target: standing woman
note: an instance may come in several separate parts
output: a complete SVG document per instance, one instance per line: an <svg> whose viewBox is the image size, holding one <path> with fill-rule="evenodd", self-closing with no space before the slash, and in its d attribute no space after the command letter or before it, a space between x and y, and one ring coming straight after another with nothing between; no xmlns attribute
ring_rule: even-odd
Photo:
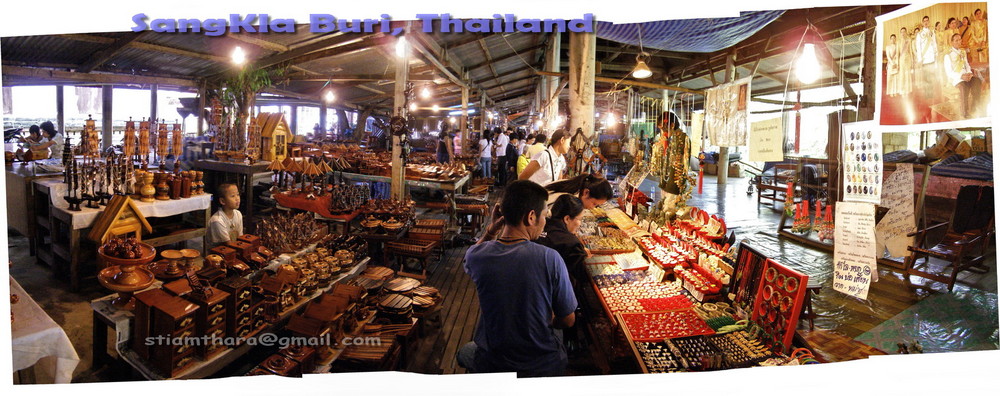
<svg viewBox="0 0 1000 396"><path fill-rule="evenodd" d="M970 51L970 59L971 63L984 63L988 62L988 48L987 44L988 38L988 27L982 9L976 9L973 15L974 18L971 25L967 44Z"/></svg>
<svg viewBox="0 0 1000 396"><path fill-rule="evenodd" d="M566 162L564 156L569 150L570 146L570 135L566 130L560 129L552 135L550 147L533 157L529 164L519 176L519 180L529 180L534 182L539 185L544 186L562 179L566 166Z"/></svg>
<svg viewBox="0 0 1000 396"><path fill-rule="evenodd" d="M453 139L448 131L442 131L437 145L436 154L437 162L443 164L451 162L454 157Z"/></svg>
<svg viewBox="0 0 1000 396"><path fill-rule="evenodd" d="M33 150L49 149L49 158L62 158L62 154L64 143L64 138L62 134L55 130L53 123L49 121L47 121L40 124L40 128L42 131L43 141L40 143L32 145Z"/></svg>
<svg viewBox="0 0 1000 396"><path fill-rule="evenodd" d="M491 167L492 165L492 151L491 135L489 130L485 129L479 142L480 156L480 162L482 169L483 178L493 178Z"/></svg>
<svg viewBox="0 0 1000 396"><path fill-rule="evenodd" d="M895 96L899 95L899 77L900 73L899 58L899 51L896 42L896 35L892 34L889 38L889 43L885 47L885 52L887 59L886 67L887 69L887 77L886 94L889 96Z"/></svg>
<svg viewBox="0 0 1000 396"><path fill-rule="evenodd" d="M903 95L909 94L913 90L914 62L914 58L915 50L913 41L910 37L906 27L900 28L900 35L898 43L899 61L899 71L897 88L897 93Z"/></svg>

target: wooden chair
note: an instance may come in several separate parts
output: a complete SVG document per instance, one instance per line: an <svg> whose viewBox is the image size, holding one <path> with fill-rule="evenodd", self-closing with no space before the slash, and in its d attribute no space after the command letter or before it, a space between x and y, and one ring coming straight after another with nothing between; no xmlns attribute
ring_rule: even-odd
<svg viewBox="0 0 1000 396"><path fill-rule="evenodd" d="M924 228L908 235L915 236L914 245L909 247L910 254L905 261L907 280L911 274L947 284L948 290L952 292L958 273L968 270L978 273L986 273L989 269L983 265L986 250L994 233L994 205L993 188L989 186L964 186L960 189L956 202L956 208L951 221ZM951 274L926 272L931 256L950 262ZM949 226L941 241L930 247L925 247L928 232L945 226ZM916 269L916 263L921 257L925 258L923 269Z"/></svg>

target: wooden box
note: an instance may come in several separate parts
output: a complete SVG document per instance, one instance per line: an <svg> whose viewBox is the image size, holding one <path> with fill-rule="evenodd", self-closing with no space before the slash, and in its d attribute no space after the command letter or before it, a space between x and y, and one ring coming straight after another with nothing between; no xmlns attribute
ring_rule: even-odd
<svg viewBox="0 0 1000 396"><path fill-rule="evenodd" d="M301 377L302 371L298 362L280 354L274 354L259 365L261 367L278 375L289 377Z"/></svg>
<svg viewBox="0 0 1000 396"><path fill-rule="evenodd" d="M295 345L291 345L279 351L279 354L284 356L298 363L303 373L311 373L315 367L316 351L314 347Z"/></svg>
<svg viewBox="0 0 1000 396"><path fill-rule="evenodd" d="M159 343L150 347L150 360L154 367L166 375L172 377L197 362L194 346L184 341L185 338L197 336L196 331L196 316L199 310L198 305L179 297L167 295L154 300L151 310L150 336L162 336L178 339L182 341L177 343L171 342Z"/></svg>
<svg viewBox="0 0 1000 396"><path fill-rule="evenodd" d="M214 247L210 250L210 254L216 254L223 257L223 261L227 264L232 263L237 257L237 251L229 246L222 245Z"/></svg>
<svg viewBox="0 0 1000 396"><path fill-rule="evenodd" d="M199 309L196 315L196 332L198 336L207 336L211 342L199 345L198 354L205 359L209 359L213 355L224 350L223 339L226 335L226 301L230 294L215 287L208 287L204 296L193 293L186 295L188 299L198 305Z"/></svg>
<svg viewBox="0 0 1000 396"><path fill-rule="evenodd" d="M135 302L132 342L132 349L143 359L149 360L150 354L150 346L145 344L147 339L150 335L152 319L152 307L160 300L170 298L170 295L160 289L152 289L134 295Z"/></svg>
<svg viewBox="0 0 1000 396"><path fill-rule="evenodd" d="M236 252L236 257L240 258L245 260L255 253L255 247L249 243L237 240L238 241L230 241L226 243L226 246L235 250Z"/></svg>
<svg viewBox="0 0 1000 396"><path fill-rule="evenodd" d="M255 251L261 246L261 241L260 237L255 235L249 234L245 234L238 237L238 241L241 241L248 244L252 245Z"/></svg>

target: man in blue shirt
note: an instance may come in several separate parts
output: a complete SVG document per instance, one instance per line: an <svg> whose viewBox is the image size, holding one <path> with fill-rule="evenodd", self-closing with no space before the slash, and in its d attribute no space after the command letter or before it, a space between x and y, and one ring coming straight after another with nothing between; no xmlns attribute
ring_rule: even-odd
<svg viewBox="0 0 1000 396"><path fill-rule="evenodd" d="M476 285L481 311L473 342L464 345L457 354L459 364L472 372L503 372L516 371L519 376L547 376L562 375L567 365L566 351L553 329L572 327L575 321L574 312L578 304L563 260L556 251L530 241L539 237L545 226L547 191L532 181L514 181L507 187L499 208L502 214L503 231L495 242L489 234L483 242L472 247L466 252L465 269ZM488 233L494 233L498 227L494 226Z"/></svg>

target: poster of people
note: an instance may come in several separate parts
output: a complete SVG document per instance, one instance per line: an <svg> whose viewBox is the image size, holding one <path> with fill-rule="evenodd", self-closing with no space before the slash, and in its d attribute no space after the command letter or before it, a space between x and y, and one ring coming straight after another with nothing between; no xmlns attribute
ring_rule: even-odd
<svg viewBox="0 0 1000 396"><path fill-rule="evenodd" d="M899 131L984 126L989 122L987 113L990 99L989 46L987 28L987 2L967 3L945 3L928 6L910 6L877 18L876 42L881 61L877 62L876 117L880 125ZM919 125L913 129L906 126Z"/></svg>

